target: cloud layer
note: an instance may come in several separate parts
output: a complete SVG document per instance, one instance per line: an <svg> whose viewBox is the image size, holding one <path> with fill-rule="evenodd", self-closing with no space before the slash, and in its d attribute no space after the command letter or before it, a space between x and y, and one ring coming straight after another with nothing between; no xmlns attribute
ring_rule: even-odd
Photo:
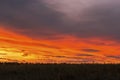
<svg viewBox="0 0 120 80"><path fill-rule="evenodd" d="M120 18L119 16L120 12L119 8L120 2L120 1L114 0L103 0L99 1L93 0L85 0L87 1L79 0L65 0L63 1L53 0L54 1L48 0L6 0L1 0L0 3L0 12L1 10L0 17L0 24L3 24L9 26L10 29L14 29L16 31L20 33L34 37L44 37L51 36L51 38L55 37L57 35L61 35L59 34L66 35L73 35L79 37L106 37L109 39L115 39L119 40L120 38L119 34L120 34L119 30L120 28L120 22L119 24Z"/></svg>

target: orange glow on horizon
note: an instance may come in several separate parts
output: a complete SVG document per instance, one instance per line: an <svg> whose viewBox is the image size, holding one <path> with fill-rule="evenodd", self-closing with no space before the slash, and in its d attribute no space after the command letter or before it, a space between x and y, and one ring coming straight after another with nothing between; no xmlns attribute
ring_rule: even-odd
<svg viewBox="0 0 120 80"><path fill-rule="evenodd" d="M47 39L33 39L30 37L19 34L9 30L3 29L5 28L0 28L0 61L3 62L27 62L40 63L59 62L73 63L88 62L116 62L114 63L120 62L119 60L120 59L114 56L120 56L120 44L119 44L115 41L106 40L101 38L80 38L73 36L64 36L64 38L62 39L53 40Z"/></svg>

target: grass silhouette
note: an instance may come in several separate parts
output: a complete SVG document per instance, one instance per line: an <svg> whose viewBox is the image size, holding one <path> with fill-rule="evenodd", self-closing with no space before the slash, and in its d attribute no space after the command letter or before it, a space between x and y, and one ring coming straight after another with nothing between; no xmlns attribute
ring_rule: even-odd
<svg viewBox="0 0 120 80"><path fill-rule="evenodd" d="M0 63L0 80L120 80L120 64L29 64L25 63L27 64L11 63Z"/></svg>

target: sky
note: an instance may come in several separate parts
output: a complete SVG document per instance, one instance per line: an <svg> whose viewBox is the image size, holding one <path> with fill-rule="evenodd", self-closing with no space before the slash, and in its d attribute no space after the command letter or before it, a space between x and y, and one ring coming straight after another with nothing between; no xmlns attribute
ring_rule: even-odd
<svg viewBox="0 0 120 80"><path fill-rule="evenodd" d="M119 17L120 11L120 1L118 0L102 0L96 1L98 0L0 0L0 61L3 62L19 62L42 63L89 63L93 62L102 63L120 63L120 15Z"/></svg>

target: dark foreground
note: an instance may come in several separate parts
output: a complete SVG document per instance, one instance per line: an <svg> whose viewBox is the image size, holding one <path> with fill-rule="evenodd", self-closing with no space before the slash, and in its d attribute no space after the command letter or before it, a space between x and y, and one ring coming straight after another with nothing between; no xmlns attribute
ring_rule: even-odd
<svg viewBox="0 0 120 80"><path fill-rule="evenodd" d="M74 64L69 65L71 64L18 64L14 63L14 64L7 63L5 64L0 64L0 80L120 80L120 65L116 64L118 65L109 64L105 65L95 64L89 65L91 64L72 65Z"/></svg>

